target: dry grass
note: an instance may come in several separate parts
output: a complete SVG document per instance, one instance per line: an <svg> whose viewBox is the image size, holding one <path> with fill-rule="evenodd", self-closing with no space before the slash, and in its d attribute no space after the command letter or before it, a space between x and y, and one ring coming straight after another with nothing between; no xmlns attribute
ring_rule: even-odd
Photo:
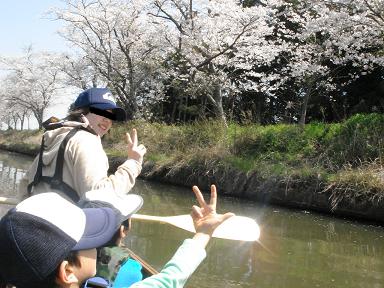
<svg viewBox="0 0 384 288"><path fill-rule="evenodd" d="M330 201L331 199L332 209L334 209L343 201L355 203L359 201L363 203L368 202L374 204L381 202L384 198L384 168L381 162L376 162L372 163L366 163L356 168L350 166L346 166L345 169L338 171L334 176L331 183L326 190L330 190L331 194Z"/></svg>
<svg viewBox="0 0 384 288"><path fill-rule="evenodd" d="M103 144L109 156L126 157L126 146L125 133L137 128L139 141L147 147L146 160L154 163L160 169L165 166L170 173L188 167L195 171L213 171L218 168L227 167L246 173L255 172L264 177L305 180L312 177L319 178L328 187L324 190L331 193L332 206L336 208L343 200L350 202L356 201L377 203L383 200L384 190L384 174L382 165L384 161L384 146L383 142L384 116L380 114L371 114L367 115L357 115L342 123L331 124L315 123L307 124L304 130L294 125L273 125L265 126L255 125L241 126L231 123L228 129L215 120L181 125L170 125L140 121L133 121L122 124L114 124L112 129L103 139ZM0 146L5 145L19 146L21 150L32 150L40 145L42 131L2 131L0 135Z"/></svg>

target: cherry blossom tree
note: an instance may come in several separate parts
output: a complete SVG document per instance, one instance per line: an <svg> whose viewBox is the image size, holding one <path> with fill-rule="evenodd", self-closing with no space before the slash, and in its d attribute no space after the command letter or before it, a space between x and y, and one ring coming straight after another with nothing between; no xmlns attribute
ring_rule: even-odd
<svg viewBox="0 0 384 288"><path fill-rule="evenodd" d="M243 94L252 95L272 106L270 118L277 122L288 115L304 124L307 118L309 102L314 95L322 95L330 103L337 101L332 95L332 91L341 90L347 85L376 68L383 66L383 2L376 0L305 0L301 1L279 0L242 1L200 0L67 0L68 7L54 10L55 17L64 21L65 26L60 33L80 51L80 56L69 56L63 69L69 77L71 85L83 88L90 86L109 86L117 95L120 101L134 117L151 117L150 107L157 107L172 90L174 105L171 114L182 107L188 109L189 100L201 100L200 110L204 111L213 108L212 114L226 123L225 101ZM298 107L302 108L296 114L289 112Z"/></svg>
<svg viewBox="0 0 384 288"><path fill-rule="evenodd" d="M138 102L142 105L149 101L160 101L165 91L164 83L173 88L181 87L184 94L196 97L205 97L214 108L216 116L226 122L222 101L225 95L230 95L236 90L228 74L228 68L234 65L238 66L247 57L240 55L252 54L253 59L273 58L273 53L262 53L268 51L268 42L264 40L271 31L266 22L267 10L263 7L243 8L237 1L171 0L164 1L154 0L137 1L107 0L88 1L70 0L67 8L54 10L57 19L65 20L66 26L61 33L64 37L82 50L85 56L95 68L97 72L118 95L121 102L134 114L138 111Z"/></svg>
<svg viewBox="0 0 384 288"><path fill-rule="evenodd" d="M159 83L156 79L161 68L158 61L154 61L156 57L155 50L162 46L153 41L157 31L152 29L150 23L147 23L146 1L99 0L93 1L87 1L69 0L67 9L56 9L54 13L56 18L64 21L66 25L61 34L70 42L82 51L87 60L93 67L102 80L116 93L120 101L131 115L138 113L138 106L143 97L161 97L162 94L157 92Z"/></svg>
<svg viewBox="0 0 384 288"><path fill-rule="evenodd" d="M62 80L58 66L58 59L56 55L46 52L35 53L29 48L24 55L14 58L8 58L2 60L8 68L8 73L3 81L2 90L2 98L6 100L10 105L20 107L19 112L25 108L33 114L37 121L40 129L42 126L45 111L58 97L58 92L62 87Z"/></svg>
<svg viewBox="0 0 384 288"><path fill-rule="evenodd" d="M251 59L255 62L267 62L276 56L270 48L267 38L273 31L267 24L268 10L265 6L244 8L236 1L221 1L217 0L205 1L185 1L170 0L166 1L153 1L154 13L150 13L153 17L159 19L160 23L165 26L160 30L173 48L173 54L177 54L182 65L176 66L173 72L174 82L185 83L187 88L184 92L196 96L205 97L214 108L216 117L226 122L225 112L223 106L223 98L238 92L231 78L231 71L236 67L249 71L253 68L246 59Z"/></svg>
<svg viewBox="0 0 384 288"><path fill-rule="evenodd" d="M105 83L98 78L100 78L93 65L89 62L87 58L77 54L63 54L61 60L59 64L59 68L62 72L64 74L65 84L71 87L75 87L84 90L93 87L101 86Z"/></svg>
<svg viewBox="0 0 384 288"><path fill-rule="evenodd" d="M2 94L0 92L0 129L4 128L5 127L9 128L8 121L8 116L6 108L6 102Z"/></svg>
<svg viewBox="0 0 384 288"><path fill-rule="evenodd" d="M302 87L298 94L302 100L300 119L300 123L304 125L306 118L308 103L311 96L319 91L331 91L338 88L335 84L335 80L342 80L341 84L346 85L371 71L377 65L382 65L383 58L378 53L383 47L382 31L372 28L376 22L372 17L372 13L365 4L376 1L343 1L325 1L309 0L294 4L284 3L285 18L289 20L289 26L280 26L280 32L291 44L288 64L282 71L282 75L291 79ZM359 67L353 70L349 67ZM331 97L328 101L335 101Z"/></svg>
<svg viewBox="0 0 384 288"><path fill-rule="evenodd" d="M7 100L6 94L4 94L5 90L3 89L0 93L0 101L1 99L0 108L0 124L5 124L9 128L16 129L19 127L22 131L24 128L24 124L27 119L29 125L29 119L31 112L29 109L16 103L12 103L11 101ZM0 125L0 129L1 127L4 125Z"/></svg>

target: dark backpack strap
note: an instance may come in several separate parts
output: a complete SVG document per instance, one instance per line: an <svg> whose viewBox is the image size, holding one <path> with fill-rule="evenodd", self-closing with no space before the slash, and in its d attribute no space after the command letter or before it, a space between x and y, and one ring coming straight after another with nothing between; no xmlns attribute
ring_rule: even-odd
<svg viewBox="0 0 384 288"><path fill-rule="evenodd" d="M61 143L58 152L56 163L56 167L55 172L50 182L52 188L63 191L65 194L75 202L79 202L80 198L76 191L71 187L63 181L63 174L64 158L64 154L68 141L81 129L75 128L68 133L67 134Z"/></svg>
<svg viewBox="0 0 384 288"><path fill-rule="evenodd" d="M68 197L75 203L77 203L80 199L80 198L75 190L70 186L64 182L60 182L52 177L48 176L42 176L40 181L43 182L48 183L51 187L52 188L58 190L62 192Z"/></svg>
<svg viewBox="0 0 384 288"><path fill-rule="evenodd" d="M64 155L65 149L69 140L77 133L79 129L74 128L68 133L67 134L64 139L61 143L58 152L58 157L57 155L55 174L54 172L53 178L61 182L63 181L63 173L64 159Z"/></svg>
<svg viewBox="0 0 384 288"><path fill-rule="evenodd" d="M44 136L43 138L39 156L39 160L37 170L33 182L28 185L28 193L31 197L32 187L36 185L40 182L44 182L50 185L54 189L59 190L66 194L73 202L79 202L80 198L76 191L70 186L63 181L64 153L68 142L81 128L73 128L65 137L61 143L59 148L57 157L56 164L55 172L53 176L42 176L42 170L43 164L42 157L44 149Z"/></svg>

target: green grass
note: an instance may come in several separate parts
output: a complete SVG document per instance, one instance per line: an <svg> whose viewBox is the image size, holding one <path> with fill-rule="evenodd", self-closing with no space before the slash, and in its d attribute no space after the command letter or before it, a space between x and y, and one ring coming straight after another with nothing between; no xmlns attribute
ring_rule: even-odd
<svg viewBox="0 0 384 288"><path fill-rule="evenodd" d="M138 130L139 142L144 144L147 148L148 152L147 158L165 163L184 161L187 166L191 161L195 163L219 162L225 165L232 165L238 169L247 172L256 169L260 166L284 167L270 170L278 172L283 169L298 169L309 166L325 170L334 171L341 169L346 165L359 166L359 163L377 161L382 164L384 148L383 138L384 124L384 116L379 114L360 115L360 113L342 123L331 124L317 123L310 123L305 126L281 124L264 126L254 125L241 126L230 122L228 129L219 122L213 121L198 122L184 125L167 125L159 123L150 123L139 121L133 122L123 125L115 125L109 134L103 140L105 147L114 155L126 155L124 134L134 127Z"/></svg>
<svg viewBox="0 0 384 288"><path fill-rule="evenodd" d="M335 202L350 197L361 197L364 191L366 197L381 199L384 189L384 176L378 178L376 170L383 166L384 144L384 114L358 114L341 123L329 124L314 122L304 126L283 124L263 126L257 125L246 125L242 126L231 122L227 128L219 121L206 121L180 125L168 125L161 123L151 123L140 121L133 121L123 124L114 124L112 129L103 139L103 144L109 156L126 157L125 133L137 128L139 141L147 147L146 160L150 160L158 166L165 166L175 169L184 166L205 171L212 171L219 167L234 168L245 173L255 172L264 177L298 178L307 179L319 179L334 190ZM0 145L19 145L23 150L39 146L42 131L0 131Z"/></svg>

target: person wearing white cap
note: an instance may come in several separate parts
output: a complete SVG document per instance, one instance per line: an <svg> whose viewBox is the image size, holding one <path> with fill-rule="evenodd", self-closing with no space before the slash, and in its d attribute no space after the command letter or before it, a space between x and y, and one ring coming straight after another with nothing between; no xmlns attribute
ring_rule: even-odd
<svg viewBox="0 0 384 288"><path fill-rule="evenodd" d="M101 139L111 128L113 121L126 121L126 111L117 105L110 90L106 88L91 88L80 93L73 105L70 114L62 121L47 125L47 130L43 135L40 152L21 181L19 187L19 193L23 198L43 192L56 192L69 199L76 202L83 198L85 192L92 190L106 188L117 194L127 194L135 184L135 180L141 171L143 159L146 152L145 146L138 143L137 133L134 128L131 134L126 133L127 147L127 160L118 167L115 173L108 175L109 164L107 156L102 146Z"/></svg>
<svg viewBox="0 0 384 288"><path fill-rule="evenodd" d="M82 283L87 283L87 278L94 276L96 272L96 247L103 246L115 231L117 222L116 215L111 208L95 208L81 209L71 203L55 193L43 193L29 198L18 204L15 209L10 210L0 221L0 287L7 285L14 285L18 288L43 288L48 287L79 288ZM192 187L200 206L193 206L191 214L196 232L192 239L186 239L172 258L159 273L133 284L130 288L181 288L206 256L205 248L209 241L215 229L223 222L234 214L230 213L222 214L216 214L216 208L217 196L216 187L212 184L210 202L206 203L200 190L196 186ZM78 251L74 256L71 251Z"/></svg>
<svg viewBox="0 0 384 288"><path fill-rule="evenodd" d="M121 249L122 241L127 235L131 227L131 216L139 210L143 203L143 198L137 194L117 195L101 189L90 191L85 193L85 198L79 201L77 205L82 208L89 208L108 207L114 210L118 216L120 226L111 240L98 250L97 267L97 275L102 278L113 284L114 287L129 287L134 283L142 280L143 276L141 263L131 258L127 255L126 250Z"/></svg>
<svg viewBox="0 0 384 288"><path fill-rule="evenodd" d="M80 209L56 193L43 193L28 198L9 211L0 221L0 286L6 284L14 285L18 288L51 287L74 287L95 274L96 270L96 249L109 241L115 232L118 221L115 212L109 208L100 208Z"/></svg>

